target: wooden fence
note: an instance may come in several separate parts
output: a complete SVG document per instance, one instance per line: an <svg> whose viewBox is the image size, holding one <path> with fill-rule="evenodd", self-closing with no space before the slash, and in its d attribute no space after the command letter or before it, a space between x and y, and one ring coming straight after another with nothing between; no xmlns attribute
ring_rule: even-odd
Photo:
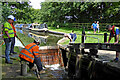
<svg viewBox="0 0 120 80"><path fill-rule="evenodd" d="M93 24L91 23L72 23L72 27L78 28L81 29L84 27L85 27L85 30L92 30L91 25ZM106 28L107 25L114 25L118 27L120 27L120 23L99 23L99 26L101 27L99 27L101 31L107 31Z"/></svg>

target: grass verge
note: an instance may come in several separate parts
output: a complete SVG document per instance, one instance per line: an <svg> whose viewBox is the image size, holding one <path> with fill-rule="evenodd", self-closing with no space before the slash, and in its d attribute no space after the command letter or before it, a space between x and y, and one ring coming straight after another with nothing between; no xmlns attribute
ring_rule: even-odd
<svg viewBox="0 0 120 80"><path fill-rule="evenodd" d="M29 37L27 36L29 35L22 34L19 32L17 32L18 37L20 38L22 42L26 45L33 42L35 40L33 38Z"/></svg>
<svg viewBox="0 0 120 80"><path fill-rule="evenodd" d="M67 33L71 33L73 29L74 31L77 35L77 39L76 39L75 43L81 43L81 39L82 41L80 33L81 35L82 33L82 29L78 29L73 27L74 28L64 27L57 28L55 27L48 27L48 29L54 31ZM86 38L85 43L104 43L104 35L86 35ZM86 34L93 34L93 30L85 30ZM109 34L109 32L101 31L98 33L97 31L96 34L101 34L108 33L108 36ZM69 40L64 41L66 42L60 43L64 45L65 44L69 44ZM110 43L114 43L114 38L113 38ZM107 39L109 39L109 36L108 37Z"/></svg>

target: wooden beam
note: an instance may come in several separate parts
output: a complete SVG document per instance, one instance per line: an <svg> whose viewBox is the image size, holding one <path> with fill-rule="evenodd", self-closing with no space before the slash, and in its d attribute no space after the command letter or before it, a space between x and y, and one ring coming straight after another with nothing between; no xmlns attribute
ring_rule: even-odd
<svg viewBox="0 0 120 80"><path fill-rule="evenodd" d="M80 45L82 45L81 49L82 48L89 49L94 49L92 48L103 50L107 50L116 51L120 51L120 44L106 43L85 43Z"/></svg>

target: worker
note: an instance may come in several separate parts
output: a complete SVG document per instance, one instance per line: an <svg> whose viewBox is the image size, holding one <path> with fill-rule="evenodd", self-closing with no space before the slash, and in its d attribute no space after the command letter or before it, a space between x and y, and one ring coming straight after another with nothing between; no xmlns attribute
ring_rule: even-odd
<svg viewBox="0 0 120 80"><path fill-rule="evenodd" d="M13 52L13 54L17 54L17 52L14 52L15 41L15 37L18 37L16 33L15 26L14 27L13 23L9 24L12 26L14 33L14 37L12 37L11 47L10 54L11 56ZM14 18L14 21L16 21L16 18L15 20L14 16L11 15L9 16Z"/></svg>
<svg viewBox="0 0 120 80"><path fill-rule="evenodd" d="M29 66L30 70L34 69L34 62L37 66L37 68L40 74L42 73L46 73L45 72L43 69L40 57L39 56L39 46L37 46L41 43L40 42L39 40L34 40L34 42L27 45L25 47L21 52L19 55L19 56L21 60L21 61L25 61L29 62Z"/></svg>
<svg viewBox="0 0 120 80"><path fill-rule="evenodd" d="M3 36L6 48L5 51L5 63L12 64L12 61L11 61L9 56L11 48L12 39L14 36L14 31L11 25L9 24L12 24L14 21L14 17L10 15L9 17L8 15L8 22L5 22L3 26L3 33L2 31L3 35Z"/></svg>
<svg viewBox="0 0 120 80"><path fill-rule="evenodd" d="M72 42L76 42L75 41L77 37L76 32L75 34L73 29L72 32L73 33L70 33L72 41Z"/></svg>
<svg viewBox="0 0 120 80"><path fill-rule="evenodd" d="M73 29L72 32L73 33L68 34L64 34L65 37L69 37L67 38L70 39L70 42L75 42L75 41L77 37L76 32L75 34Z"/></svg>
<svg viewBox="0 0 120 80"><path fill-rule="evenodd" d="M116 27L113 25L114 26L108 25L107 28L110 32L110 34L108 42L105 43L109 43L112 37L113 38L114 36L115 40L115 43L114 44L120 43L119 42L119 27ZM116 50L116 58L112 61L118 62L119 58L118 60L119 54L118 50L117 52Z"/></svg>

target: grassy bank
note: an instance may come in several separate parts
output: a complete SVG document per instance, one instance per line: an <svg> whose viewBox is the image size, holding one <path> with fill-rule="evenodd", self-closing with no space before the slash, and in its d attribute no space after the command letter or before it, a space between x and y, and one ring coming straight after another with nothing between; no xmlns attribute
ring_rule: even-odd
<svg viewBox="0 0 120 80"><path fill-rule="evenodd" d="M27 34L22 34L19 32L17 32L18 37L22 40L22 42L26 45L33 42L34 40L34 39L30 37L29 38Z"/></svg>
<svg viewBox="0 0 120 80"><path fill-rule="evenodd" d="M54 31L67 33L71 33L73 29L74 31L77 35L77 38L75 42L77 43L81 43L81 35L79 34L82 34L82 29L73 28L65 27L55 28L57 27L50 27L47 29ZM91 34L93 34L93 30L86 30L85 32L87 33L85 34L90 34L88 35L86 35L86 38L85 43L104 43L104 35L90 35ZM105 31L101 31L98 33L97 31L96 34L102 34L107 33ZM68 40L63 43L61 44L69 44L69 40ZM111 43L114 43L114 37L111 41ZM110 33L108 32L107 32L108 34ZM109 40L109 35L108 38Z"/></svg>

